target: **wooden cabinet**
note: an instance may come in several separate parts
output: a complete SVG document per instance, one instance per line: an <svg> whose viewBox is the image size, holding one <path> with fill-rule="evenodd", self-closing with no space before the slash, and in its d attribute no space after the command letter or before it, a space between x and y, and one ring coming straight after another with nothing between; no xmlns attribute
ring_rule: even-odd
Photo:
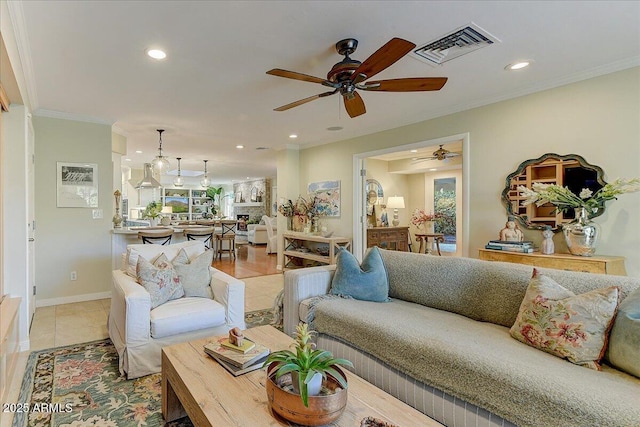
<svg viewBox="0 0 640 427"><path fill-rule="evenodd" d="M307 267L317 265L332 265L336 263L336 256L340 248L351 249L351 239L342 237L325 237L294 232L283 233L284 263L284 269L291 268Z"/></svg>
<svg viewBox="0 0 640 427"><path fill-rule="evenodd" d="M538 252L530 253L521 253L484 249L479 249L479 258L483 260L509 262L529 265L538 267L603 274L618 275L626 276L626 272L624 262L624 257L603 255L588 257L583 257L566 254L560 254L544 255Z"/></svg>
<svg viewBox="0 0 640 427"><path fill-rule="evenodd" d="M373 227L367 229L367 247L377 246L384 249L403 251L408 251L409 234L408 227Z"/></svg>

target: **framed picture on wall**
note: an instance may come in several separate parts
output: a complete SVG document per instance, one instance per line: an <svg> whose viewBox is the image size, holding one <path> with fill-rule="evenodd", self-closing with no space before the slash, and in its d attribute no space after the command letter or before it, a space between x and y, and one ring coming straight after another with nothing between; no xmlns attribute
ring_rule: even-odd
<svg viewBox="0 0 640 427"><path fill-rule="evenodd" d="M242 199L242 193L240 192L236 192L234 202L237 203L241 203Z"/></svg>
<svg viewBox="0 0 640 427"><path fill-rule="evenodd" d="M57 162L57 173L56 177L57 187L57 207L66 208L98 208L98 165L95 163L79 163Z"/></svg>
<svg viewBox="0 0 640 427"><path fill-rule="evenodd" d="M308 185L308 189L309 197L317 197L317 207L322 216L336 217L340 217L341 213L340 182L340 179L335 181L326 181L310 183Z"/></svg>

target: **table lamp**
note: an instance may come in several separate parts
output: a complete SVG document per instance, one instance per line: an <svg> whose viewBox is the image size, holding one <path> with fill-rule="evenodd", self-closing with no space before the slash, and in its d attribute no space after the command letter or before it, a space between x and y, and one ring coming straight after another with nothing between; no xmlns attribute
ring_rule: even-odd
<svg viewBox="0 0 640 427"><path fill-rule="evenodd" d="M398 209L402 209L405 208L404 199L402 196L393 196L388 198L387 203L387 208L393 209L394 214L392 223L394 227L399 225L398 213Z"/></svg>

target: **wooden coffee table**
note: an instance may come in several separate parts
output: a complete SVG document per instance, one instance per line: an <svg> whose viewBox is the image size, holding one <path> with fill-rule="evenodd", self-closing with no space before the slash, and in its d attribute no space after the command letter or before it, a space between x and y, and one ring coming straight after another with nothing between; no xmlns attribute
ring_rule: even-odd
<svg viewBox="0 0 640 427"><path fill-rule="evenodd" d="M188 415L195 426L199 427L208 426L296 426L281 418L275 418L268 405L265 387L266 375L265 370L257 370L235 378L204 352L203 346L212 340L208 338L162 348L162 412L166 422ZM401 427L420 426L429 427L442 425L437 422L352 373L347 372L349 386L347 406L341 417L331 426L359 427L363 418L370 416ZM267 346L274 351L288 348L292 342L291 338L271 326L261 326L244 331L247 337Z"/></svg>

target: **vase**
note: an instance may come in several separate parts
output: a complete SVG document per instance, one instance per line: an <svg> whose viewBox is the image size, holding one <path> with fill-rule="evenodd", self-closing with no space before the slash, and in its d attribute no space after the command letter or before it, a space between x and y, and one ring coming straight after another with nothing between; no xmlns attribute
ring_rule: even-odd
<svg viewBox="0 0 640 427"><path fill-rule="evenodd" d="M571 254L581 256L593 256L596 250L597 243L601 232L599 225L588 218L588 213L586 208L575 208L575 220L567 224L563 225L563 233L566 243Z"/></svg>
<svg viewBox="0 0 640 427"><path fill-rule="evenodd" d="M149 220L151 228L152 227L157 227L158 225L158 218L150 218Z"/></svg>
<svg viewBox="0 0 640 427"><path fill-rule="evenodd" d="M311 426L319 426L329 424L338 419L346 407L347 401L347 389L342 389L337 381L329 374L323 385L332 392L308 397L309 406L304 406L300 395L292 392L291 375L283 375L277 381L274 376L268 376L266 383L266 391L269 408L277 415L298 425Z"/></svg>
<svg viewBox="0 0 640 427"><path fill-rule="evenodd" d="M304 229L306 225L307 221L307 217L304 215L294 215L293 218L293 230L297 232L302 232Z"/></svg>

